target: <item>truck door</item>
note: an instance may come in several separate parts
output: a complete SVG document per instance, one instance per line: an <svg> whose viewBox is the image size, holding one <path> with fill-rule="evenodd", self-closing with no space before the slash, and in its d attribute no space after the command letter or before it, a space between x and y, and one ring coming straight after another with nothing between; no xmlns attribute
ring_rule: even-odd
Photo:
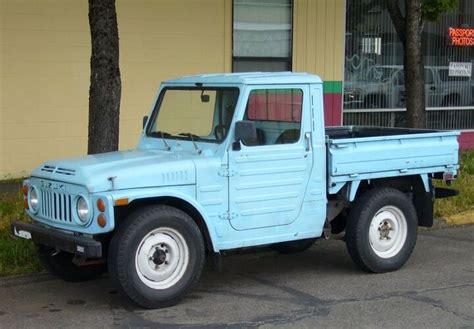
<svg viewBox="0 0 474 329"><path fill-rule="evenodd" d="M233 228L237 230L245 230L266 227L285 225L295 221L300 212L313 163L313 158L311 154L311 120L309 90L309 86L258 86L247 90L247 99L243 120L249 120L254 122L257 129L257 140L242 141L240 150L229 150L229 199L230 221Z"/></svg>

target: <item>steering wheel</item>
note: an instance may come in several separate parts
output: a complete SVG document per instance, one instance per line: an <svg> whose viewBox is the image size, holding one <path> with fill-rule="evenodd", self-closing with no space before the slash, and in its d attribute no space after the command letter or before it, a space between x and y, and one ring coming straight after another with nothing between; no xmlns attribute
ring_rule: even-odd
<svg viewBox="0 0 474 329"><path fill-rule="evenodd" d="M214 134L216 138L216 140L221 141L224 139L228 131L228 127L226 125L220 124L214 128Z"/></svg>

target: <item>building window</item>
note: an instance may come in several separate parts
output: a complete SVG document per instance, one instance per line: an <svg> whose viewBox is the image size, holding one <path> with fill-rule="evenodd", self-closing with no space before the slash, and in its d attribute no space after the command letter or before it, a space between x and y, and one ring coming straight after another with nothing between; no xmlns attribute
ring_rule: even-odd
<svg viewBox="0 0 474 329"><path fill-rule="evenodd" d="M346 19L344 105L344 124L380 125L385 126L402 126L406 124L405 117L406 95L404 82L403 49L384 4L385 0L347 0ZM422 39L422 46L425 68L424 73L428 128L439 129L474 129L474 36L471 44L470 36L474 35L474 0L460 0L458 10L443 14L438 22L425 22Z"/></svg>
<svg viewBox="0 0 474 329"><path fill-rule="evenodd" d="M233 72L261 71L291 71L292 67L292 0L234 0L233 9Z"/></svg>

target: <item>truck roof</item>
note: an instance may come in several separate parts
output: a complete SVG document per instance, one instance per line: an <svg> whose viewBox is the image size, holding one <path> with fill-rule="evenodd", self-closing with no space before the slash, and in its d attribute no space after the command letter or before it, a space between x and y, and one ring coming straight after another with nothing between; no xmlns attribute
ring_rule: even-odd
<svg viewBox="0 0 474 329"><path fill-rule="evenodd" d="M193 75L165 81L166 84L207 84L211 85L216 84L250 84L248 85L257 84L312 84L323 83L319 76L307 73L281 72L245 72L243 73L231 73L209 74Z"/></svg>

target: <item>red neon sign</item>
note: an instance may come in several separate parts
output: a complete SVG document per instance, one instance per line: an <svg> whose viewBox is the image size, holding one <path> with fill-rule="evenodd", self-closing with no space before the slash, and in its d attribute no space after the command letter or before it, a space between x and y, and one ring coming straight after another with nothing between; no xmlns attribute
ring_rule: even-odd
<svg viewBox="0 0 474 329"><path fill-rule="evenodd" d="M448 32L449 34L449 45L454 46L466 47L470 47L474 46L474 28L460 28L450 27Z"/></svg>

